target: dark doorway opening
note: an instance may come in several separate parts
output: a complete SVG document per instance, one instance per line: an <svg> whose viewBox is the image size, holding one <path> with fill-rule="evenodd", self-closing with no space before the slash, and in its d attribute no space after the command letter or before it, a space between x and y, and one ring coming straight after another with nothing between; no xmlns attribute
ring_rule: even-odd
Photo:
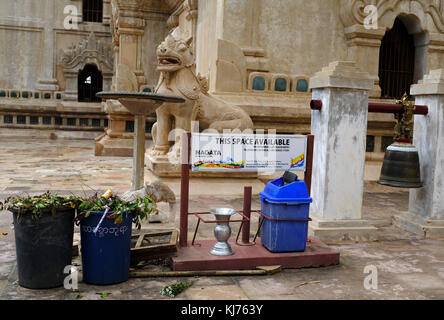
<svg viewBox="0 0 444 320"><path fill-rule="evenodd" d="M103 83L103 78L101 73L95 65L86 65L83 70L79 70L78 81L78 102L99 102L102 100L96 97L96 93L102 91Z"/></svg>
<svg viewBox="0 0 444 320"><path fill-rule="evenodd" d="M398 18L396 18L392 29L386 32L382 40L380 51L379 66L379 75L381 91L381 98L392 99L400 99L404 93L410 94L410 87L413 83L414 79L415 61L415 44L413 35L409 34L407 29L403 22Z"/></svg>

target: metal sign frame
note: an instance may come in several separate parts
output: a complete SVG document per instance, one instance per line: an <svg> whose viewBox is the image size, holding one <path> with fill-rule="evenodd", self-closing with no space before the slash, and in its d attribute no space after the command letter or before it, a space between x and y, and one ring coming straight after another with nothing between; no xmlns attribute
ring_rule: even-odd
<svg viewBox="0 0 444 320"><path fill-rule="evenodd" d="M189 212L189 185L191 165L190 163L191 141L191 132L184 132L181 137L181 178L180 201L180 220L179 245L185 248L188 244L188 216L195 214ZM311 194L312 168L313 160L314 135L307 135L306 152L306 167L305 169L304 180L307 186L309 195ZM251 208L251 201L252 187L244 187L244 203L243 214L249 218L250 218ZM250 230L250 223L244 223L242 229L242 240L248 242Z"/></svg>
<svg viewBox="0 0 444 320"><path fill-rule="evenodd" d="M307 142L307 135L301 135L277 134L276 135L260 134L245 134L239 133L231 134L209 133L193 133L191 136L191 170L202 172L260 172L283 171L289 170L305 172L306 168Z"/></svg>

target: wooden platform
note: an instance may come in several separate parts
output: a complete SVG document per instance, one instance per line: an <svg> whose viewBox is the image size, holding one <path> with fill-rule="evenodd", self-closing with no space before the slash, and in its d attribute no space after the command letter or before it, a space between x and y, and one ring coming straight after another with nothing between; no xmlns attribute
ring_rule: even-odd
<svg viewBox="0 0 444 320"><path fill-rule="evenodd" d="M309 238L305 252L277 253L272 253L263 246L258 238L255 246L237 246L233 240L228 241L235 252L235 255L221 257L212 255L209 252L215 243L215 240L197 240L193 247L189 241L187 247L179 247L176 257L173 257L173 271L219 270L245 270L254 269L258 266L264 266L279 265L285 268L319 267L339 264L339 252L329 247L317 239Z"/></svg>

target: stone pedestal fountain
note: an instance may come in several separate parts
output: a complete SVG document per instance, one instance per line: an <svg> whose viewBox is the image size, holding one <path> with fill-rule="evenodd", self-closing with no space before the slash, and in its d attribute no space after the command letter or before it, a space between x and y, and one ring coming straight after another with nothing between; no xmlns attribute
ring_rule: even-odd
<svg viewBox="0 0 444 320"><path fill-rule="evenodd" d="M118 100L135 118L135 129L133 155L132 190L138 190L144 187L145 149L145 117L150 114L154 113L164 102L173 103L182 103L186 101L180 97L169 95L163 95L152 93L111 92L100 92L95 95L103 99L111 99Z"/></svg>

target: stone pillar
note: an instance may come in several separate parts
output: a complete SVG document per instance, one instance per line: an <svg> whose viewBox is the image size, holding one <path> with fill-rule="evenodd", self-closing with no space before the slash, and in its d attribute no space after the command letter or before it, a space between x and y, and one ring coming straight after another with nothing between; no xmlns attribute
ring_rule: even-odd
<svg viewBox="0 0 444 320"><path fill-rule="evenodd" d="M442 68L443 64L444 54L444 41L442 33L432 32L428 32L429 41L427 51L425 57L426 62L425 63L426 65L424 75L428 71Z"/></svg>
<svg viewBox="0 0 444 320"><path fill-rule="evenodd" d="M106 11L104 6L104 16L110 14L115 4L114 9L118 9L118 16L111 16L112 22L114 61L114 74L112 80L112 85L110 89L114 91L126 91L135 92L139 91L140 86L145 84L146 80L143 69L142 50L142 40L145 30L145 21L140 7L129 7L125 6L126 2L119 3L109 3L110 7ZM134 116L129 113L118 101L112 101L108 100L105 105L105 112L107 112L109 121L109 127L104 134L96 139L95 146L95 156L131 156L133 153L133 134L125 133L125 122L128 120L134 120Z"/></svg>
<svg viewBox="0 0 444 320"><path fill-rule="evenodd" d="M70 71L66 70L65 72L64 70L65 82L65 91L63 96L63 100L68 101L77 101L78 99L78 71Z"/></svg>
<svg viewBox="0 0 444 320"><path fill-rule="evenodd" d="M374 86L369 92L369 97L374 98L380 98L381 94L381 89L379 85L379 56L381 44L381 41L386 31L386 29L382 27L368 30L363 25L357 24L345 29L345 35L347 40L348 50L348 60L355 61L362 70L368 72L374 81Z"/></svg>
<svg viewBox="0 0 444 320"><path fill-rule="evenodd" d="M414 124L414 136L413 143L418 149L420 163L421 177L424 184L422 188L416 189L411 189L409 199L409 211L396 216L393 219L394 224L410 231L423 235L428 238L440 237L444 237L444 69L438 69L432 71L416 84L411 87L411 95L416 96L415 105L428 105L429 111L427 116L419 115L415 115Z"/></svg>
<svg viewBox="0 0 444 320"><path fill-rule="evenodd" d="M108 127L103 135L101 135L95 139L95 156L116 156L129 157L133 156L133 141L134 133L125 132L126 120L133 120L134 116L129 113L126 108L122 106L118 100L108 100L103 103L104 109L108 116Z"/></svg>
<svg viewBox="0 0 444 320"><path fill-rule="evenodd" d="M137 78L138 86L145 84L146 80L144 74L142 63L142 40L145 30L145 21L141 18L137 18L124 16L120 16L117 30L117 34L119 38L118 64L122 64L128 67L130 71L134 73ZM117 87L120 84L116 83Z"/></svg>
<svg viewBox="0 0 444 320"><path fill-rule="evenodd" d="M144 187L144 180L145 158L145 115L135 115L135 135L133 147L133 167L132 186L132 190L135 191L140 189Z"/></svg>
<svg viewBox="0 0 444 320"><path fill-rule="evenodd" d="M38 79L37 88L38 90L42 90L55 91L60 90L54 75L55 69L55 34L53 28L55 6L52 0L47 0L45 12L46 12L44 29L43 34L43 44L45 55L44 53L42 67L42 76Z"/></svg>
<svg viewBox="0 0 444 320"><path fill-rule="evenodd" d="M112 8L111 7L111 0L103 0L103 10L102 23L105 25L110 25L111 17L112 13L111 12Z"/></svg>
<svg viewBox="0 0 444 320"><path fill-rule="evenodd" d="M373 77L367 73L359 70L354 62L334 62L310 79L310 88L312 89L313 99L322 100L323 105L321 111L312 111L312 118L311 133L315 135L313 173L311 195L313 199L310 215L312 219L309 230L310 234L324 241L331 242L345 240L375 240L377 236L375 232L376 228L372 226L366 221L361 219L361 213L363 198L364 171L368 106L368 91L373 89L374 83Z"/></svg>

